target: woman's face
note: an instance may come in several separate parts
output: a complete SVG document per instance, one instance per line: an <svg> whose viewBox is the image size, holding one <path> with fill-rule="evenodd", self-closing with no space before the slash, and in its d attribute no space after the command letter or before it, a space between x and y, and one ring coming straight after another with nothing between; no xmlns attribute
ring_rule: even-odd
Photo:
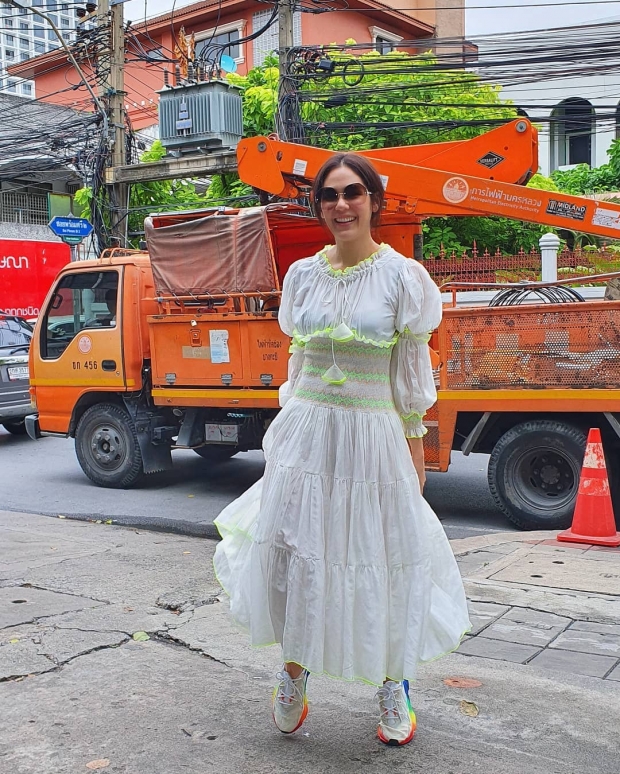
<svg viewBox="0 0 620 774"><path fill-rule="evenodd" d="M327 202L321 199L321 213L326 225L334 236L337 242L350 242L367 238L370 233L373 205L371 196L366 194L360 197L346 200L344 196L339 196L336 202ZM331 171L325 180L323 188L333 188L337 193L342 193L346 187L352 184L360 184L366 191L366 186L358 175L346 166L342 165Z"/></svg>

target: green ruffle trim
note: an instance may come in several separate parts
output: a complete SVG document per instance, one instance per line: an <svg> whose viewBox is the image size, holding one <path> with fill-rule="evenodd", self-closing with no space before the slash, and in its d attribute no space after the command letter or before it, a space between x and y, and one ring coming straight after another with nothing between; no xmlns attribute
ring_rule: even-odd
<svg viewBox="0 0 620 774"><path fill-rule="evenodd" d="M327 252L333 245L326 245L318 254L329 274L335 277L341 277L348 276L358 271L363 267L367 266L372 263L380 252L389 246L383 242L375 252L372 255L353 266L342 269L334 269L331 265L327 257Z"/></svg>
<svg viewBox="0 0 620 774"><path fill-rule="evenodd" d="M415 334L411 332L408 328L405 328L401 335L404 339L408 339L423 343L427 343L430 341L432 334L428 333Z"/></svg>
<svg viewBox="0 0 620 774"><path fill-rule="evenodd" d="M313 339L318 338L331 338L331 333L336 329L333 327L328 327L310 334L302 335L296 330L293 333L291 351L302 348ZM370 339L360 334L352 328L353 338L349 340L354 341L370 345L379 348L387 349L393 347L398 339L397 335L388 340L383 341ZM334 342L342 346L345 342L334 339Z"/></svg>
<svg viewBox="0 0 620 774"><path fill-rule="evenodd" d="M405 428L405 436L408 438L423 438L428 432L428 430L422 423L424 415L417 412L412 412L406 415L400 415L401 420ZM410 424L414 424L414 429L410 428Z"/></svg>

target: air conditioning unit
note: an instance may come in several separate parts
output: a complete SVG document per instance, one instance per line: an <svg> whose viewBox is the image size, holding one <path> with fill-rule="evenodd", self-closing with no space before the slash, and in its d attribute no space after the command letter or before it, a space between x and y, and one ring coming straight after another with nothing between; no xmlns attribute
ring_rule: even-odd
<svg viewBox="0 0 620 774"><path fill-rule="evenodd" d="M184 152L234 150L243 134L242 102L238 87L216 79L208 81L200 81L168 87L159 91L159 128L161 144L169 151Z"/></svg>

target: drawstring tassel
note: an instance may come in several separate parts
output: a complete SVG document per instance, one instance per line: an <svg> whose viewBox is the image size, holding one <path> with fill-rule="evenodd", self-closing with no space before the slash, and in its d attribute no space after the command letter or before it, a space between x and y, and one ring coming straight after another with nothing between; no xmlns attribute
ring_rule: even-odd
<svg viewBox="0 0 620 774"><path fill-rule="evenodd" d="M341 385L346 381L347 377L335 362L321 377L323 381L330 384Z"/></svg>
<svg viewBox="0 0 620 774"><path fill-rule="evenodd" d="M329 334L331 339L341 342L347 342L352 340L355 338L355 334L353 333L347 324L343 322L339 325Z"/></svg>

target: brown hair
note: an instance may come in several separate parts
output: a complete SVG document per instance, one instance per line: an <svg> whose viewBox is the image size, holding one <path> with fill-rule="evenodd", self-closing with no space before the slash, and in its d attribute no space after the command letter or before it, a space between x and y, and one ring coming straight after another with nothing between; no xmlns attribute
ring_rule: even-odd
<svg viewBox="0 0 620 774"><path fill-rule="evenodd" d="M320 204L317 199L317 194L324 185L326 179L331 172L338 167L345 166L358 176L371 194L371 204L377 207L371 217L371 228L379 228L384 198L384 189L380 176L369 160L362 156L352 153L337 153L329 158L320 168L315 179L312 190L312 197L315 204L316 214L319 221L324 225Z"/></svg>

